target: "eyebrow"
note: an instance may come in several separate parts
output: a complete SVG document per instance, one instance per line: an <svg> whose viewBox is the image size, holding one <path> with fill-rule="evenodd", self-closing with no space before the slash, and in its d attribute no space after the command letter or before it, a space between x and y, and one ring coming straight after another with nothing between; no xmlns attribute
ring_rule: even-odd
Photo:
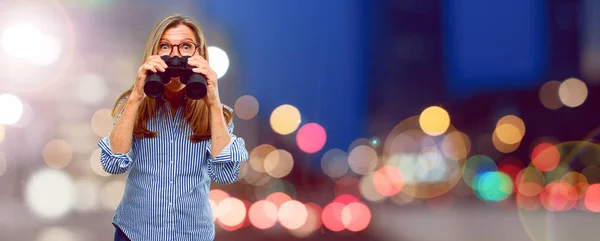
<svg viewBox="0 0 600 241"><path fill-rule="evenodd" d="M193 39L189 38L184 38L181 42L189 41L194 42L195 42ZM170 42L168 39L162 38L159 40L159 42L164 41L171 43Z"/></svg>

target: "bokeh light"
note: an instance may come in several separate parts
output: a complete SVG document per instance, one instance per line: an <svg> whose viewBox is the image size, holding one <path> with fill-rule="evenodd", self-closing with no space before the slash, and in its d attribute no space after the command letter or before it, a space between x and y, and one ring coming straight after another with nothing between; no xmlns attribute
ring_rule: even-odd
<svg viewBox="0 0 600 241"><path fill-rule="evenodd" d="M362 197L371 202L375 202L375 203L383 201L387 198L385 196L379 192L378 191L375 185L374 178L375 173L371 172L366 175L362 177L359 183L359 190Z"/></svg>
<svg viewBox="0 0 600 241"><path fill-rule="evenodd" d="M548 183L542 191L540 196L540 200L542 204L547 210L552 211L565 211L569 210L575 206L577 202L578 197L576 193L574 188L568 184L556 181Z"/></svg>
<svg viewBox="0 0 600 241"><path fill-rule="evenodd" d="M332 202L324 207L321 217L324 226L328 229L334 232L339 232L344 230L345 226L342 220L342 213L346 205L338 202Z"/></svg>
<svg viewBox="0 0 600 241"><path fill-rule="evenodd" d="M587 189L584 200L585 206L588 209L594 212L600 212L600 183L595 183L597 184L590 185Z"/></svg>
<svg viewBox="0 0 600 241"><path fill-rule="evenodd" d="M301 116L299 110L295 107L291 105L286 104L278 107L273 111L270 117L270 124L273 130L277 133L283 135L287 135L293 133L297 129L300 124L301 120Z"/></svg>
<svg viewBox="0 0 600 241"><path fill-rule="evenodd" d="M8 54L19 58L27 58L31 57L35 54L38 47L41 34L40 30L34 25L30 23L17 23L6 28L2 34L0 38L1 45ZM23 48L20 46L33 46L30 48Z"/></svg>
<svg viewBox="0 0 600 241"><path fill-rule="evenodd" d="M530 166L530 167L525 168L518 173L515 182L517 183L518 193L528 197L532 197L540 194L544 185L545 181L545 177L541 171L535 168Z"/></svg>
<svg viewBox="0 0 600 241"><path fill-rule="evenodd" d="M578 79L574 78L569 78L561 83L558 91L561 102L566 106L574 108L579 106L583 104L587 98L588 94L588 90L586 84L582 81Z"/></svg>
<svg viewBox="0 0 600 241"><path fill-rule="evenodd" d="M239 118L245 120L249 120L253 118L258 114L259 110L259 103L257 99L253 96L249 95L245 95L240 97L235 101L234 106L234 112L238 117Z"/></svg>
<svg viewBox="0 0 600 241"><path fill-rule="evenodd" d="M220 78L224 76L227 72L229 68L230 63L229 58L226 52L222 49L218 47L214 46L208 46L207 48L208 54L208 58L210 67L217 73L217 78Z"/></svg>
<svg viewBox="0 0 600 241"><path fill-rule="evenodd" d="M362 145L358 146L351 151L348 157L349 166L351 170L358 174L364 175L375 170L378 162L378 157L377 153L373 148L369 146Z"/></svg>
<svg viewBox="0 0 600 241"><path fill-rule="evenodd" d="M307 221L308 213L307 209L304 204L296 200L289 200L281 205L278 211L278 216L280 224L284 227L288 229L296 229L301 228L303 224Z"/></svg>
<svg viewBox="0 0 600 241"><path fill-rule="evenodd" d="M571 171L566 174L560 179L560 182L565 183L571 186L575 189L575 191L577 194L578 198L583 198L589 186L589 183L584 175L578 172L572 171Z"/></svg>
<svg viewBox="0 0 600 241"><path fill-rule="evenodd" d="M393 196L400 192L403 186L404 182L401 171L397 168L393 166L386 165L378 169L374 174L373 179L373 183L376 189L380 194L384 196L389 197Z"/></svg>
<svg viewBox="0 0 600 241"><path fill-rule="evenodd" d="M300 128L297 133L296 137L296 141L299 149L306 153L314 153L320 151L326 143L327 136L324 128L320 125L316 123L308 123Z"/></svg>
<svg viewBox="0 0 600 241"><path fill-rule="evenodd" d="M307 215L306 222L304 222L300 228L294 229L289 230L294 236L302 238L308 236L315 231L322 227L321 215L322 213L322 208L318 204L314 203L306 203L304 205L307 211Z"/></svg>
<svg viewBox="0 0 600 241"><path fill-rule="evenodd" d="M510 177L506 174L502 172L494 171L486 171L488 172L478 173L473 181L473 188L477 196L483 200L488 201L497 202L502 201L506 199L512 194L513 190L513 183Z"/></svg>
<svg viewBox="0 0 600 241"><path fill-rule="evenodd" d="M560 161L561 157L559 150L553 145L549 143L539 143L533 150L531 154L532 165L538 169L545 172L550 171L557 167Z"/></svg>
<svg viewBox="0 0 600 241"><path fill-rule="evenodd" d="M450 116L446 110L438 106L431 106L422 111L419 119L419 123L422 130L429 135L433 136L437 136L445 133L448 128L450 124Z"/></svg>
<svg viewBox="0 0 600 241"><path fill-rule="evenodd" d="M101 109L93 113L91 120L91 126L93 131L97 136L102 137L108 136L108 135L112 129L113 125L113 122L112 111L108 109Z"/></svg>
<svg viewBox="0 0 600 241"><path fill-rule="evenodd" d="M75 180L76 195L74 205L74 209L80 212L86 212L95 211L99 207L100 203L100 191L101 187L100 183L92 179L87 180L86 178L81 180Z"/></svg>
<svg viewBox="0 0 600 241"><path fill-rule="evenodd" d="M28 179L25 189L25 201L30 210L40 217L48 219L55 219L63 216L68 213L72 209L75 199L75 186L70 176L66 173L57 169L45 169L34 172Z"/></svg>
<svg viewBox="0 0 600 241"><path fill-rule="evenodd" d="M16 96L11 94L0 94L0 124L9 125L15 124L18 120L19 121L23 113L23 104L20 99Z"/></svg>
<svg viewBox="0 0 600 241"><path fill-rule="evenodd" d="M491 136L491 142L494 148L498 151L505 154L510 153L511 153L517 150L520 145L520 141L516 143L512 144L509 144L502 141L500 139L498 136L498 131L494 131L492 135ZM487 139L485 143L488 143ZM485 145L480 145L482 146L486 145L484 144Z"/></svg>
<svg viewBox="0 0 600 241"><path fill-rule="evenodd" d="M223 200L230 197L230 195L226 192L222 190L218 189L211 189L209 192L209 196L210 200L214 201L217 205Z"/></svg>
<svg viewBox="0 0 600 241"><path fill-rule="evenodd" d="M264 164L265 172L271 176L275 178L281 178L287 176L291 171L294 165L294 159L290 153L282 149L278 149L269 153L264 160Z"/></svg>
<svg viewBox="0 0 600 241"><path fill-rule="evenodd" d="M523 121L518 117L514 115L507 115L498 120L496 126L495 133L499 140L504 143L510 145L516 144L521 141L525 134L525 125Z"/></svg>
<svg viewBox="0 0 600 241"><path fill-rule="evenodd" d="M442 151L444 155L448 158L452 160L457 161L464 159L466 159L469 154L471 150L471 143L470 139L466 134L459 131L453 131L445 135L442 141L441 146Z"/></svg>
<svg viewBox="0 0 600 241"><path fill-rule="evenodd" d="M467 160L463 170L462 174L464 182L470 187L476 190L477 186L476 184L478 180L477 177L478 176L488 172L493 172L498 171L497 166L493 159L487 156L483 155L474 155Z"/></svg>
<svg viewBox="0 0 600 241"><path fill-rule="evenodd" d="M102 149L98 148L94 151L93 151L90 157L89 161L91 168L92 171L96 174L104 177L111 176L111 174L105 171L101 163L101 150Z"/></svg>
<svg viewBox="0 0 600 241"><path fill-rule="evenodd" d="M278 209L285 203L293 199L288 195L286 193L280 192L275 192L266 197L265 200L266 200L274 204Z"/></svg>
<svg viewBox="0 0 600 241"><path fill-rule="evenodd" d="M349 161L347 153L340 149L335 148L329 150L323 154L320 164L323 171L326 175L332 178L338 178L344 176L348 171L350 167L348 163Z"/></svg>
<svg viewBox="0 0 600 241"><path fill-rule="evenodd" d="M261 144L254 148L250 153L248 163L250 164L251 168L257 172L262 173L266 172L265 167L265 159L269 154L277 149L273 146L268 144Z"/></svg>
<svg viewBox="0 0 600 241"><path fill-rule="evenodd" d="M352 202L344 207L342 211L341 216L342 222L345 228L353 232L359 232L367 228L370 223L371 219L371 213L369 209L365 204L358 202Z"/></svg>
<svg viewBox="0 0 600 241"><path fill-rule="evenodd" d="M31 57L29 60L33 63L39 65L49 65L59 60L62 50L62 45L61 41L57 38L53 36L49 35L40 35L37 40L38 44L35 46L35 57Z"/></svg>
<svg viewBox="0 0 600 241"><path fill-rule="evenodd" d="M236 226L240 224L245 220L246 216L246 207L244 203L240 200L232 197L228 197L217 203L217 208L216 215L218 220L222 223L227 226L232 227Z"/></svg>
<svg viewBox="0 0 600 241"><path fill-rule="evenodd" d="M43 151L43 158L45 163L49 166L53 168L62 168L66 166L71 162L73 155L73 151L69 143L63 140L59 139L54 139L49 142L44 146Z"/></svg>
<svg viewBox="0 0 600 241"><path fill-rule="evenodd" d="M359 146L370 146L375 148L372 141L366 138L359 138L355 140L348 146L347 152L349 153L355 148Z"/></svg>
<svg viewBox="0 0 600 241"><path fill-rule="evenodd" d="M277 223L278 219L278 207L270 201L264 200L260 200L252 204L248 212L250 223L255 227L262 230L271 228Z"/></svg>
<svg viewBox="0 0 600 241"><path fill-rule="evenodd" d="M539 97L540 101L544 107L551 110L555 110L561 108L563 105L559 96L559 87L561 86L561 82L560 81L552 80L554 81L549 81L547 82L540 88L539 93Z"/></svg>

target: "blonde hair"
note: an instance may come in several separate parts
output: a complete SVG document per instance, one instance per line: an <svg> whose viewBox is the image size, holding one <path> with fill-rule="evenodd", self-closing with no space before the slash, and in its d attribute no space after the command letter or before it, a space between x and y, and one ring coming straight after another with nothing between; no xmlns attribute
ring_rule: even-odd
<svg viewBox="0 0 600 241"><path fill-rule="evenodd" d="M177 14L173 14L168 16L156 23L147 40L142 58L142 64L149 56L157 54L159 42L164 32L169 29L183 24L192 29L199 47L198 48L199 54L208 61L207 45L201 28L197 22L190 17ZM199 142L210 138L210 109L204 100L194 100L187 98L183 104L184 118L189 125L192 131L190 138L191 142ZM146 124L148 120L158 114L169 115L164 111L159 113L159 109L163 109L165 102L149 98L144 98L138 110L136 123L134 124L133 136L139 138L155 138L159 133L148 130ZM122 101L132 92L133 86L122 94L115 103L112 109L112 114L115 118L124 108L127 101ZM226 122L229 124L232 119L232 113L224 106L223 111Z"/></svg>

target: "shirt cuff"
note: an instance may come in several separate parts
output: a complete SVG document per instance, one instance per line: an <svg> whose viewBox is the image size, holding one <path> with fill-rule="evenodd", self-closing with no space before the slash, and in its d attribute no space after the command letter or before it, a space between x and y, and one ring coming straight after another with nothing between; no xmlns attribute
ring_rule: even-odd
<svg viewBox="0 0 600 241"><path fill-rule="evenodd" d="M212 151L212 142L210 139L207 143L207 149L209 156L210 160L213 162L227 162L231 161L231 147L234 142L236 138L235 136L230 136L230 141L222 150L217 156L213 158Z"/></svg>
<svg viewBox="0 0 600 241"><path fill-rule="evenodd" d="M107 136L102 139L99 143L99 148L100 146L101 150L108 154L111 158L112 159L117 161L119 167L122 168L127 168L133 161L131 156L132 152L132 148L126 153L113 153L111 148L109 136Z"/></svg>

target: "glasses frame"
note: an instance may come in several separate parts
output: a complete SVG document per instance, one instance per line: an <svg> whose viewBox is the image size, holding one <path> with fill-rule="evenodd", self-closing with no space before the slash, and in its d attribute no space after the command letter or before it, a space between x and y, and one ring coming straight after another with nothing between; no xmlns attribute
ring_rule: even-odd
<svg viewBox="0 0 600 241"><path fill-rule="evenodd" d="M177 47L177 50L181 57L182 56L193 56L196 52L198 50L199 46L197 43L193 42L183 42L178 44L174 44L166 42L163 42L158 44L159 46L157 47L160 47L161 44L169 44L171 49L168 55L169 57L173 53L174 47ZM180 45L182 45L183 44L191 44L194 46L194 50L192 54L190 55L183 55L180 50ZM159 49L156 51L158 52L161 50Z"/></svg>

